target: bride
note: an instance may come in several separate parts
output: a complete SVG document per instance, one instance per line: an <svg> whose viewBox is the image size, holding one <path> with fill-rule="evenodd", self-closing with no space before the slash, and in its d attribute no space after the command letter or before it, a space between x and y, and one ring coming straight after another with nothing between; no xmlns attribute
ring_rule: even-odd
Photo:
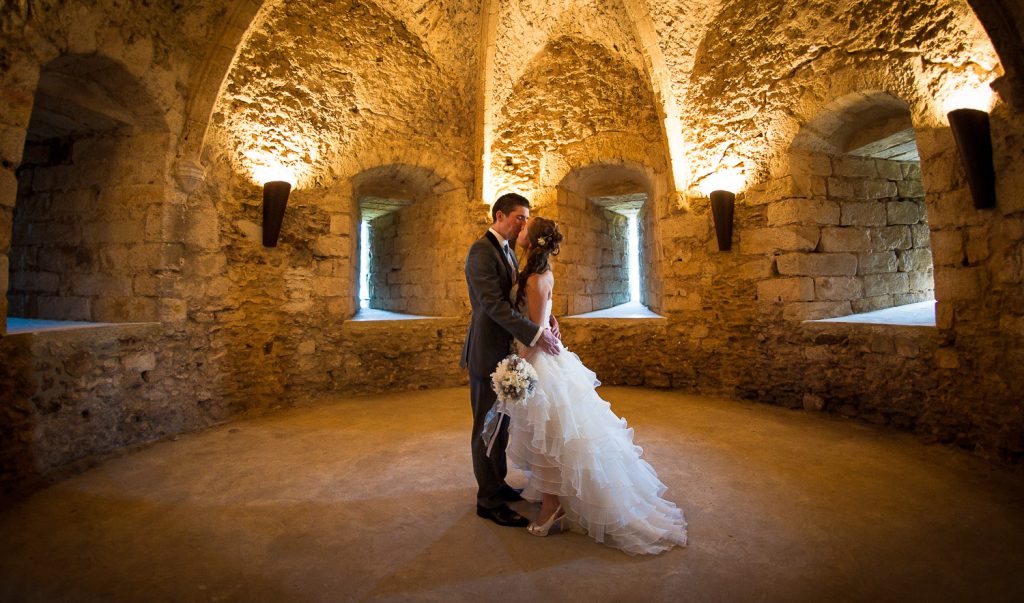
<svg viewBox="0 0 1024 603"><path fill-rule="evenodd" d="M596 374L584 366L577 355L566 350L554 356L520 345L519 354L532 364L539 376L535 394L524 404L513 406L507 457L530 477L521 497L533 502L542 501L537 518L527 529L536 536L546 536L554 525L567 523L588 533L593 539L632 554L655 554L686 543L686 524L682 510L660 496L667 490L647 461L641 460L642 448L633 444L633 433L596 392ZM537 324L548 324L554 280L548 257L558 253L562 235L552 220L535 217L521 230L517 243L525 252L525 267L518 276L516 304Z"/></svg>

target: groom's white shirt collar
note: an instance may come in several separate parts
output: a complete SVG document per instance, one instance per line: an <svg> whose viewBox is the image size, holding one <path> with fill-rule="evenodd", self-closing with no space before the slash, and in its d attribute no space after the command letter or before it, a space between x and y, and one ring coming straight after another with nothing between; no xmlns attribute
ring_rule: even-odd
<svg viewBox="0 0 1024 603"><path fill-rule="evenodd" d="M496 238L498 242L500 247L504 247L508 242L505 238L492 228L489 228L489 232L491 232Z"/></svg>

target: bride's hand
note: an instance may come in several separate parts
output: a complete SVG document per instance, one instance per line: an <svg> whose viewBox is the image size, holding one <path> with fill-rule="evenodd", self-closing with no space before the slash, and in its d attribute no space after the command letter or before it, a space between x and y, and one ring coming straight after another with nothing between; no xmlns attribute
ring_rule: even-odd
<svg viewBox="0 0 1024 603"><path fill-rule="evenodd" d="M557 339L561 340L561 336L559 327L558 322L553 313L549 318L549 325L552 333Z"/></svg>
<svg viewBox="0 0 1024 603"><path fill-rule="evenodd" d="M540 337L535 345L545 352L551 355L558 355L560 351L558 338L548 329L544 329Z"/></svg>

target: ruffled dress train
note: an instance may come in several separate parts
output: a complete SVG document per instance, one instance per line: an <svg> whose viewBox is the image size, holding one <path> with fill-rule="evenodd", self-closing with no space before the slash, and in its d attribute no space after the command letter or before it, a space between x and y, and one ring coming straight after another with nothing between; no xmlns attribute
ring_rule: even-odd
<svg viewBox="0 0 1024 603"><path fill-rule="evenodd" d="M554 356L531 349L519 351L534 367L538 375L537 389L528 402L512 407L507 460L529 476L522 497L535 503L546 493L557 495L570 523L582 529L596 541L620 549L629 554L655 554L686 543L686 524L682 510L662 496L667 489L649 463L642 459L642 449L633 443L633 431L596 392L596 374L584 366L577 355L562 346L561 354Z"/></svg>

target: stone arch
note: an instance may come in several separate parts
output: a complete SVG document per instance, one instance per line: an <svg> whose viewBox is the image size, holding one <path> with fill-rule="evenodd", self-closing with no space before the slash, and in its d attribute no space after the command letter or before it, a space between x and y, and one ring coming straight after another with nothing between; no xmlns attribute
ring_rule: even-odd
<svg viewBox="0 0 1024 603"><path fill-rule="evenodd" d="M998 55L1005 72L1004 76L993 86L1000 90L1001 96L1019 111L1024 111L1024 36L1024 5L1014 0L966 0L985 29Z"/></svg>
<svg viewBox="0 0 1024 603"><path fill-rule="evenodd" d="M676 76L666 60L661 44L662 40L657 30L649 7L641 0L623 0L623 5L627 13L640 46L651 88L654 92L658 105L664 139L664 150L670 170L670 189L674 191L684 191L688 187L690 177L685 148L682 137L683 120L682 111L673 87L673 80ZM700 9L701 14L714 14L718 9L721 0L705 3ZM701 36L708 23L699 23L690 30L692 35ZM692 56L685 67L692 68Z"/></svg>
<svg viewBox="0 0 1024 603"><path fill-rule="evenodd" d="M666 170L667 166L663 157L657 151L657 146L634 135L613 132L596 134L578 143L569 145L544 155L541 160L538 181L538 197L545 199L545 190L559 186L574 170L590 164L623 166L628 169L643 173L646 181L652 188L652 194L662 194L667 192Z"/></svg>
<svg viewBox="0 0 1024 603"><path fill-rule="evenodd" d="M113 322L157 320L159 295L157 272L175 253L163 243L162 218L167 191L164 185L171 140L159 106L135 77L121 63L100 55L61 55L41 68L26 136L25 150L18 172L19 188L14 210L10 252L11 278L9 315L29 318Z"/></svg>
<svg viewBox="0 0 1024 603"><path fill-rule="evenodd" d="M802 127L790 145L789 150L807 153L821 153L833 155L846 153L871 137L878 138L895 134L913 137L913 126L908 104L890 93L882 91L850 92L826 105ZM900 140L903 145L909 144L916 151L914 140Z"/></svg>
<svg viewBox="0 0 1024 603"><path fill-rule="evenodd" d="M636 214L639 242L640 302L655 311L661 310L662 266L660 247L660 225L668 206L672 204L672 191L665 158L658 143L645 140L637 136L615 132L605 132L547 154L541 158L538 185L530 201L540 214L560 211L559 207L569 202L568 191L573 190L585 200L588 194L587 187L594 189L605 187L614 188L617 182L632 182L637 193L642 192L646 197ZM585 302L580 302L579 308L587 307ZM564 310L569 311L568 299ZM581 205L578 200L572 202Z"/></svg>
<svg viewBox="0 0 1024 603"><path fill-rule="evenodd" d="M468 172L467 167L459 158L440 149L420 145L410 141L394 140L375 140L371 144L361 145L352 149L350 153L333 167L339 181L360 181L385 166L400 165L410 172L422 174L429 173L429 177L416 176L416 182L426 182L439 179L452 187L470 187L468 181L471 177Z"/></svg>
<svg viewBox="0 0 1024 603"><path fill-rule="evenodd" d="M188 100L184 122L180 132L175 172L179 184L186 192L190 192L205 178L201 160L207 133L216 102L238 51L241 47L247 32L265 3L261 0L229 0L219 33L205 52L205 57L192 76L190 88L192 92Z"/></svg>
<svg viewBox="0 0 1024 603"><path fill-rule="evenodd" d="M671 179L679 183L669 184L677 189L684 187L687 176L684 150L682 146L680 110L672 88L674 76L662 49L662 41L652 18L651 11L643 0L624 0L622 7L627 25L626 30L636 41L636 48L643 68L645 81L654 94L663 144L662 154L668 158ZM481 67L483 71L478 92L479 106L477 115L479 171L481 175L478 193L487 198L495 197L489 184L493 177L489 170L491 151L495 134L497 117L494 95L495 50L498 40L498 2L484 2L481 49ZM534 63L547 47L543 44L525 64ZM614 15L615 9L609 7L610 14Z"/></svg>
<svg viewBox="0 0 1024 603"><path fill-rule="evenodd" d="M388 135L421 144L458 132L456 119L463 114L451 75L442 71L421 35L381 3L334 0L328 3L266 1L255 11L238 10L237 23L227 28L223 36L234 44L229 60L217 49L207 63L220 74L201 85L202 99L189 105L190 127L197 135L189 137L195 147L179 159L179 176L203 171L188 155L198 158L204 146L215 140L221 143L216 152L231 161L233 170L241 174L281 166L293 172L297 187L330 185L337 175L330 170L356 147ZM334 10L338 18L316 23L324 11ZM215 122L217 136L208 136L209 122ZM390 81L384 81L380 73L390 73ZM244 32L237 31L248 18Z"/></svg>
<svg viewBox="0 0 1024 603"><path fill-rule="evenodd" d="M360 242L360 263L365 261L366 299L369 308L394 312L430 316L451 316L460 314L462 304L460 252L462 238L449 236L450 225L460 220L445 220L452 212L452 206L466 205L465 189L456 188L446 179L430 168L406 163L390 163L365 169L350 179L354 206L358 208L359 221L366 226Z"/></svg>

